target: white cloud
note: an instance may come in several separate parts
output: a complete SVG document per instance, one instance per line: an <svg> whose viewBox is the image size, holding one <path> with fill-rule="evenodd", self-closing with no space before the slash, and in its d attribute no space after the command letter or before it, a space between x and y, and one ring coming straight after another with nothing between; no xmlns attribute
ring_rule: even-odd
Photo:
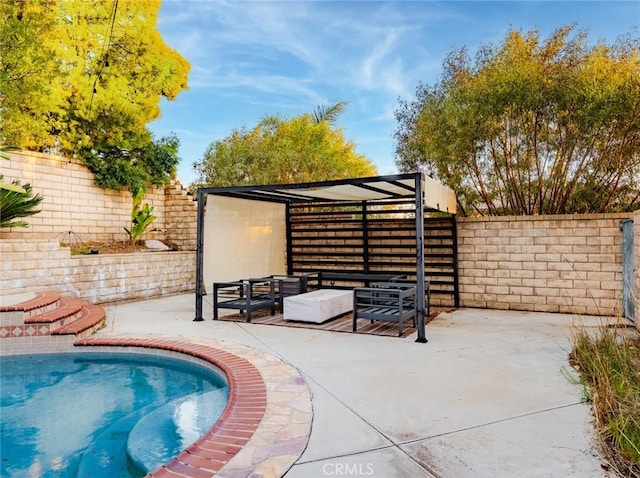
<svg viewBox="0 0 640 478"><path fill-rule="evenodd" d="M361 145L377 164L388 164L393 151L392 142L398 98L411 99L419 82L433 84L440 79L443 60L451 50L467 46L472 56L480 45L500 43L509 28L527 30L538 27L544 32L575 22L600 37L613 37L628 30L633 2L596 2L588 9L576 9L562 2L396 1L274 1L164 0L159 17L159 28L167 44L179 51L191 63L190 90L178 96L179 107L163 105L163 118L155 126L175 130L187 130L208 137L206 143L187 131L179 133L185 149L196 150L246 124L250 126L264 114L294 115L319 105L340 101L351 103L339 121L346 137Z"/></svg>

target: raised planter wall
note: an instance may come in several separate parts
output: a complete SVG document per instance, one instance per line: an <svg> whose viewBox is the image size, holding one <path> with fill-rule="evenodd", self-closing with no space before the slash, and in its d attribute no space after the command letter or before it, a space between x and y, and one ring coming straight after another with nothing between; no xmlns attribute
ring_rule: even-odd
<svg viewBox="0 0 640 478"><path fill-rule="evenodd" d="M0 256L2 256L2 272L0 278L0 291L7 292L39 291L53 289L63 293L71 293L82 299L95 303L147 298L195 290L195 251L145 252L130 254L72 255L69 248L60 246L57 242L51 242L35 240L0 240Z"/></svg>

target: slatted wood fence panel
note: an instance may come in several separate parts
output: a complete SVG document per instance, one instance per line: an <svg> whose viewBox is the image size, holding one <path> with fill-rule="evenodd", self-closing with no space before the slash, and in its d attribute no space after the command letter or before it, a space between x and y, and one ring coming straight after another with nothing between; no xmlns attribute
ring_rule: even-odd
<svg viewBox="0 0 640 478"><path fill-rule="evenodd" d="M404 201L388 202L383 206L367 206L363 209L362 203L352 203L337 207L333 204L321 204L292 207L289 212L291 228L290 232L289 265L293 274L321 271L337 271L347 273L382 273L403 274L415 279L416 236L413 203ZM432 305L446 307L459 305L458 299L455 216L447 217L426 217L424 238L425 254L425 277L431 281Z"/></svg>

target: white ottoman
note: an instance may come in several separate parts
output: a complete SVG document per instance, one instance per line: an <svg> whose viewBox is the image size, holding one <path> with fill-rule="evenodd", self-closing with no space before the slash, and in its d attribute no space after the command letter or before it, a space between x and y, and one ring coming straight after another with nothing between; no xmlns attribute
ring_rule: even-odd
<svg viewBox="0 0 640 478"><path fill-rule="evenodd" d="M349 290L321 289L284 298L284 310L283 314L285 320L320 323L352 311L353 307L353 291Z"/></svg>

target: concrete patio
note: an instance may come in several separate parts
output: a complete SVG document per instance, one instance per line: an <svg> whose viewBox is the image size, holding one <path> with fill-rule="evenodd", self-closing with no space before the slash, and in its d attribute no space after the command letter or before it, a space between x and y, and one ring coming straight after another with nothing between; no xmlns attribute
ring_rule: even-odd
<svg viewBox="0 0 640 478"><path fill-rule="evenodd" d="M214 338L244 344L270 353L295 366L305 378L313 396L313 421L307 449L285 477L302 478L329 476L418 477L606 477L590 441L589 405L582 403L582 389L567 378L574 375L567 362L572 326L577 323L595 326L601 319L558 314L469 309L441 313L426 326L428 344L414 343L415 336L406 339L211 320L213 311L205 296L205 322L194 322L194 294L184 294L153 300L117 304L107 307L107 326L97 334L161 334L166 336Z"/></svg>

